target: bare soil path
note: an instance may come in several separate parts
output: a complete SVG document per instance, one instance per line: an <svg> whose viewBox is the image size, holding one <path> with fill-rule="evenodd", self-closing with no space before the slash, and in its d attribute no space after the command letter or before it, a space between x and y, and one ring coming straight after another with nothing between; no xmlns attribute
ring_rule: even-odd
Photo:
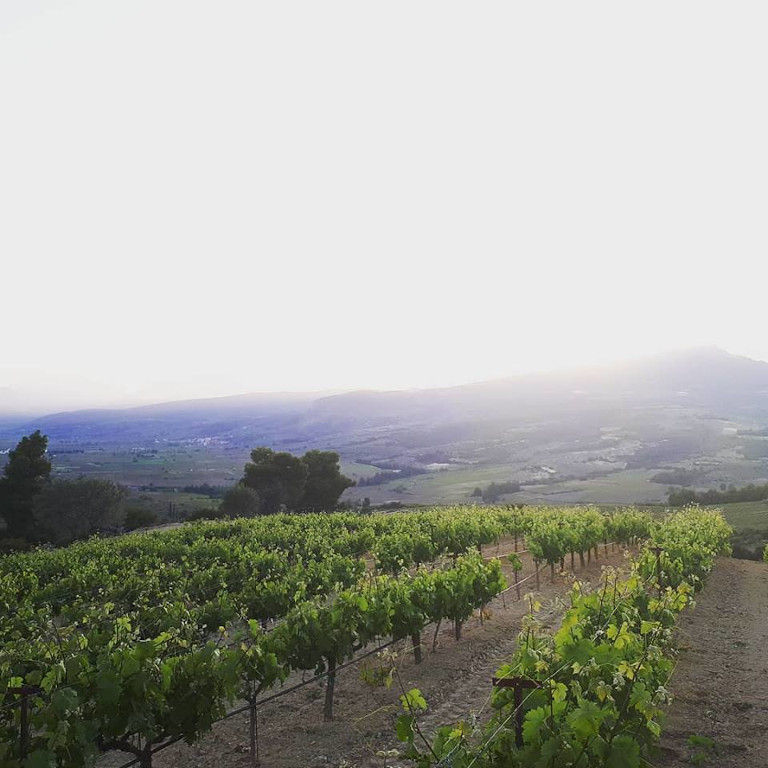
<svg viewBox="0 0 768 768"><path fill-rule="evenodd" d="M721 558L710 576L706 586L698 596L695 609L686 611L680 618L678 639L683 649L670 683L674 700L664 726L659 758L653 762L659 768L681 768L696 764L721 768L765 768L768 760L768 565L753 561Z"/></svg>

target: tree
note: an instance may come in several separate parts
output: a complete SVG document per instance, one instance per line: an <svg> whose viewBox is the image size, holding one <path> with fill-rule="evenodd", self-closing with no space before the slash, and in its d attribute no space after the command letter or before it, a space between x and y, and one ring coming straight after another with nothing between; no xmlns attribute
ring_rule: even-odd
<svg viewBox="0 0 768 768"><path fill-rule="evenodd" d="M29 540L34 535L33 500L50 479L51 463L46 456L48 438L38 430L28 436L25 436L9 454L9 459L4 469L4 474L0 481L0 511L6 523L8 536Z"/></svg>
<svg viewBox="0 0 768 768"><path fill-rule="evenodd" d="M132 507L126 510L124 518L123 526L126 530L131 531L141 528L149 527L158 523L158 514L153 510L141 507Z"/></svg>
<svg viewBox="0 0 768 768"><path fill-rule="evenodd" d="M251 462L245 465L241 486L256 492L261 505L260 513L265 514L277 512L283 506L289 510L314 511L330 510L335 508L342 493L356 483L340 473L339 454L331 451L310 450L301 458L286 452L276 452L266 447L258 447L251 452Z"/></svg>
<svg viewBox="0 0 768 768"><path fill-rule="evenodd" d="M113 482L93 479L80 478L73 481L56 480L44 486L34 499L33 508L36 535L39 539L59 545L65 545L75 540L85 538L93 534L119 528L124 522L123 502L126 495L126 490Z"/></svg>
<svg viewBox="0 0 768 768"><path fill-rule="evenodd" d="M515 493L520 491L520 483L510 481L500 483L492 482L482 493L482 497L485 502L494 503L503 495Z"/></svg>
<svg viewBox="0 0 768 768"><path fill-rule="evenodd" d="M289 509L298 509L303 497L308 474L308 466L300 459L287 452L276 452L266 447L258 447L251 452L251 461L245 465L242 485L252 489L260 496L263 513L275 513L283 506Z"/></svg>
<svg viewBox="0 0 768 768"><path fill-rule="evenodd" d="M243 485L239 485L227 490L220 505L219 510L222 516L234 518L241 517L253 517L261 514L261 501L258 493L251 488Z"/></svg>
<svg viewBox="0 0 768 768"><path fill-rule="evenodd" d="M309 511L317 511L332 510L338 503L339 498L346 489L355 485L354 481L340 473L339 454L331 451L310 450L301 459L308 471L302 502L302 509Z"/></svg>

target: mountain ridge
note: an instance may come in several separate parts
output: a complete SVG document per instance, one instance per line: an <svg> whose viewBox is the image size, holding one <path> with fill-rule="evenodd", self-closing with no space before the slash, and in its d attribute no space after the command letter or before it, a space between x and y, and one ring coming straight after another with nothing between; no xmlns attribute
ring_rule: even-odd
<svg viewBox="0 0 768 768"><path fill-rule="evenodd" d="M235 439L240 431L248 441L261 437L281 444L319 441L325 443L344 434L342 442L373 429L424 429L456 424L540 420L550 418L577 418L624 408L676 407L721 410L731 415L768 412L768 364L709 347L662 354L609 366L589 366L567 371L536 373L431 389L385 390L362 389L345 392L305 392L249 393L212 398L173 401L120 408L65 411L28 419L0 418L0 437L9 437L40 427L55 440L83 441L138 440L182 440L202 437Z"/></svg>

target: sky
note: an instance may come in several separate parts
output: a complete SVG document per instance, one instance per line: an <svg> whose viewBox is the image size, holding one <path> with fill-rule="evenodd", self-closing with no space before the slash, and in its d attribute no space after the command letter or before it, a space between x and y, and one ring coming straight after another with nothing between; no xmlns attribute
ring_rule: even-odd
<svg viewBox="0 0 768 768"><path fill-rule="evenodd" d="M768 180L768 48L764 43L768 8L764 3L664 2L351 2L132 0L1 0L0 25L0 406L61 408L262 391L429 387L592 363L709 343L768 361L766 282Z"/></svg>

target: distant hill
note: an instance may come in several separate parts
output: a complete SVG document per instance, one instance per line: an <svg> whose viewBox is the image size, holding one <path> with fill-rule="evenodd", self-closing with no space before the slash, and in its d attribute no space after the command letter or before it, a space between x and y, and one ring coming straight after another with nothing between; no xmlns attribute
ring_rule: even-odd
<svg viewBox="0 0 768 768"><path fill-rule="evenodd" d="M648 484L653 470L685 469L703 483L768 479L768 465L761 464L768 455L768 444L744 433L768 428L768 364L707 347L610 366L530 375L439 389L403 391L357 391L339 394L258 394L165 403L122 409L74 411L24 420L0 418L0 441L7 445L37 427L50 436L52 446L85 445L111 447L162 445L198 441L239 453L259 443L298 452L314 447L337 449L346 460L390 469L415 468L437 477L438 470L471 468L477 478L498 481L510 480L544 487L557 486L567 498L575 493L567 483L626 472L642 472L642 488L658 499L665 488ZM390 484L366 493L389 498L396 487L402 495L427 481L417 476L403 485Z"/></svg>
<svg viewBox="0 0 768 768"><path fill-rule="evenodd" d="M170 402L129 408L81 410L41 416L37 418L0 417L0 436L9 437L40 427L55 440L122 442L126 440L180 440L204 436L251 441L259 432L291 443L342 436L345 443L372 430L391 429L395 433L444 430L451 424L457 432L472 431L470 424L478 424L481 432L494 431L491 423L522 422L555 417L593 418L599 413L614 414L616 410L668 407L709 410L725 417L761 417L768 413L768 363L733 355L716 348L700 348L673 354L664 354L615 366L529 375L446 388L405 391L356 391L328 396L315 393L258 393L224 397Z"/></svg>

